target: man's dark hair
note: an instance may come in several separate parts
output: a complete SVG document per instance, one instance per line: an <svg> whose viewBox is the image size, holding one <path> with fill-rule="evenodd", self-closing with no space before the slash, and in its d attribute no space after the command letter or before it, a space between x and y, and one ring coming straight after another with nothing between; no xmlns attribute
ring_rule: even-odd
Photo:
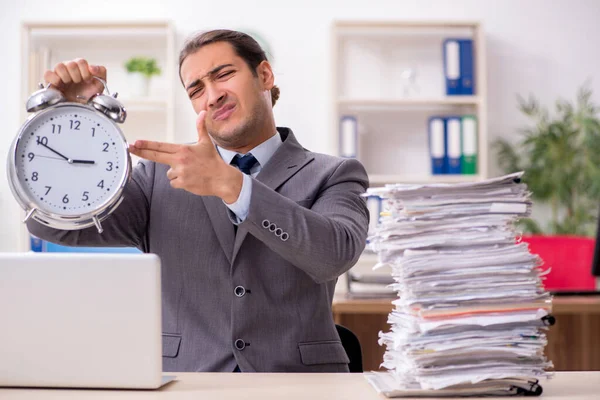
<svg viewBox="0 0 600 400"><path fill-rule="evenodd" d="M218 42L227 42L232 46L237 55L245 61L255 77L259 76L255 70L262 61L267 61L266 54L256 40L249 35L242 32L229 30L212 30L210 31L202 32L194 35L186 41L179 55L179 74L181 78L181 65L187 57L207 45ZM271 90L272 104L274 106L280 95L280 90L275 84Z"/></svg>

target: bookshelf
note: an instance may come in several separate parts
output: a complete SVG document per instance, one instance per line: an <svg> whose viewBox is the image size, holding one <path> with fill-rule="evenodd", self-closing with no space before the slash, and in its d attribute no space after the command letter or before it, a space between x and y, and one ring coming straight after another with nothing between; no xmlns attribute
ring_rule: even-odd
<svg viewBox="0 0 600 400"><path fill-rule="evenodd" d="M486 86L485 39L482 26L479 22L447 21L335 21L332 26L331 71L333 110L331 124L332 151L342 156L339 130L341 118L349 116L357 120L356 156L367 169L371 188L394 183L418 184L423 183L453 183L478 181L488 177L487 93ZM477 174L432 174L431 160L429 152L428 121L431 116L475 115L477 121ZM473 95L446 95L443 52L443 43L446 38L467 38L473 40L473 62L475 73L475 91ZM372 268L378 260L367 249L351 272L357 275L389 275L389 269L373 272ZM338 293L347 291L347 273L337 286Z"/></svg>
<svg viewBox="0 0 600 400"><path fill-rule="evenodd" d="M366 167L372 186L379 186L389 183L412 183L463 182L483 179L488 176L487 95L486 86L485 41L481 25L476 22L434 21L335 21L332 30L332 69L333 115L331 128L334 152L340 153L339 122L341 117L349 115L358 120L358 136L357 157ZM476 116L478 126L477 175L432 175L431 170L428 143L427 118L434 115L448 116L471 114ZM461 37L474 39L475 95L446 96L445 91L442 45L444 40L450 37ZM406 78L407 73L414 75L414 81Z"/></svg>
<svg viewBox="0 0 600 400"><path fill-rule="evenodd" d="M174 121L174 90L177 84L177 59L175 45L175 28L169 20L157 20L155 21L129 21L41 22L24 22L21 27L21 63L23 72L21 82L21 100L23 105L31 94L38 89L38 83L43 81L44 70L53 69L57 63L80 57L86 59L90 64L102 65L107 68L107 82L111 93L119 92L118 98L126 108L128 116L125 122L120 127L129 143L142 139L175 142ZM154 57L162 71L160 75L151 77L148 95L142 97L133 90L134 85L124 66L125 62L131 57ZM29 236L26 227L22 224L20 250L25 251L30 250ZM24 106L21 111L21 121L25 121L28 116ZM137 165L137 158L133 157L133 165Z"/></svg>

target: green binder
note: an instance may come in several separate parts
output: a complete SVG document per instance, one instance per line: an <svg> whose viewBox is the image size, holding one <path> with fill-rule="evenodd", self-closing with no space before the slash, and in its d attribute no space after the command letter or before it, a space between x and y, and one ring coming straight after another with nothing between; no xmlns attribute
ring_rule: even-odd
<svg viewBox="0 0 600 400"><path fill-rule="evenodd" d="M477 119L475 115L463 115L461 121L461 148L462 152L461 161L461 174L477 174L477 155L478 139Z"/></svg>

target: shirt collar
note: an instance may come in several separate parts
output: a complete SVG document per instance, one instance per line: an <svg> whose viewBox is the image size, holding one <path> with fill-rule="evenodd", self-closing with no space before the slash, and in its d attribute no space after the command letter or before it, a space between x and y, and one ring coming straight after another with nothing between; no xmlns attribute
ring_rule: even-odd
<svg viewBox="0 0 600 400"><path fill-rule="evenodd" d="M282 143L281 135L277 132L273 136L249 151L255 157L262 168L270 159ZM230 164L234 157L238 154L237 152L225 149L217 145L217 149L222 159L228 164Z"/></svg>

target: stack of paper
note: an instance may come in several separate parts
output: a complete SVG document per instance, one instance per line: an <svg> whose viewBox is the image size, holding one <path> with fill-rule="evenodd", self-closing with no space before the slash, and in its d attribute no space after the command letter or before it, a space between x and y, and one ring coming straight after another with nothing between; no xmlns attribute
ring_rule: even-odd
<svg viewBox="0 0 600 400"><path fill-rule="evenodd" d="M423 185L389 185L383 188L369 189L368 195L381 195L386 205L379 226L370 232L369 247L379 255L379 266L390 266L399 298L393 301L395 308L389 316L390 332L380 334L379 343L387 347L382 365L390 372L369 374L368 379L379 390L389 396L413 395L443 389L450 394L512 394L524 392L539 393L538 378L550 375L547 371L552 365L544 355L547 326L551 320L551 296L543 289L540 257L530 253L526 243L519 242L514 223L531 212L530 193L520 179L522 172L475 183Z"/></svg>

